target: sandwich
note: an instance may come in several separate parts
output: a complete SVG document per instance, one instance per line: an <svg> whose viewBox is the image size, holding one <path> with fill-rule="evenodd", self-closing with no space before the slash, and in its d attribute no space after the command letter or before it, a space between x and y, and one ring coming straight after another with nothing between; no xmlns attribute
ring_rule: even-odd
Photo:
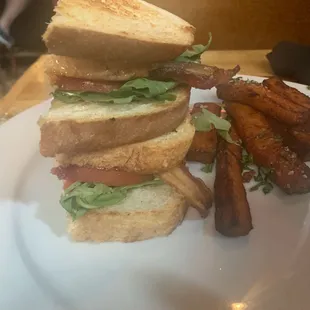
<svg viewBox="0 0 310 310"><path fill-rule="evenodd" d="M41 135L40 151L43 156L56 158L56 164L52 171L64 184L64 191L59 202L67 212L69 234L73 240L102 242L113 241L130 242L168 235L181 223L189 205L195 207L204 218L212 204L212 194L202 181L195 178L189 173L184 160L195 133L188 107L191 87L209 88L229 79L239 71L238 67L228 70L200 65L200 55L210 46L197 45L192 47L195 28L183 20L159 8L140 0L75 0L59 0L53 17L43 37L50 54L46 62L46 73L55 89L50 109L39 121Z"/></svg>

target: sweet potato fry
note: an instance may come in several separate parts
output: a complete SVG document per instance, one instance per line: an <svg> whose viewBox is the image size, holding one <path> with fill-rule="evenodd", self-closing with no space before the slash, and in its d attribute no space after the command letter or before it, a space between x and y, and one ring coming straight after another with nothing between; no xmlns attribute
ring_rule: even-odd
<svg viewBox="0 0 310 310"><path fill-rule="evenodd" d="M293 102L297 105L301 106L309 110L310 108L310 98L296 89L287 85L279 78L274 76L263 81L263 85L265 86L272 91L281 96Z"/></svg>
<svg viewBox="0 0 310 310"><path fill-rule="evenodd" d="M214 187L215 213L215 226L217 231L226 236L234 237L247 235L251 230L253 228L251 215L245 189L243 183L241 162L242 154L242 150L241 146L227 142L219 137L219 141L216 165L216 175ZM234 141L239 141L239 138L234 128L232 126L230 133L231 136Z"/></svg>
<svg viewBox="0 0 310 310"><path fill-rule="evenodd" d="M289 194L305 193L310 191L310 169L297 157L296 153L292 152L289 148L284 146L281 140L279 140L263 114L246 105L235 102L226 102L226 109L229 115L233 118L236 129L242 140L248 153L252 155L255 163L259 166L270 169L270 179L280 187L284 191Z"/></svg>
<svg viewBox="0 0 310 310"><path fill-rule="evenodd" d="M310 110L291 101L273 92L266 87L262 86L262 84L255 84L242 81L236 81L226 84L217 85L217 94L220 99L231 101L237 101L252 107L268 116L272 117L285 124L290 125L295 125L305 123L309 118L310 114Z"/></svg>
<svg viewBox="0 0 310 310"><path fill-rule="evenodd" d="M290 131L299 141L305 145L309 146L310 144L310 121L307 122L301 125L295 126L290 129Z"/></svg>
<svg viewBox="0 0 310 310"><path fill-rule="evenodd" d="M266 117L267 121L276 135L278 139L282 140L284 146L288 146L290 150L296 153L301 160L306 161L310 160L310 132L306 138L307 134L302 133L302 137L300 137L300 133L297 129L294 134L294 126L292 129L274 119ZM299 126L304 126L303 124ZM303 135L305 137L303 140Z"/></svg>
<svg viewBox="0 0 310 310"><path fill-rule="evenodd" d="M207 164L213 163L216 155L217 141L217 136L216 131L214 128L208 132L201 132L195 131L195 135L190 148L187 154L186 159L189 161L195 161ZM202 108L206 108L211 112L220 117L221 110L220 105L213 103L196 103L193 108L191 113L194 114L200 112Z"/></svg>

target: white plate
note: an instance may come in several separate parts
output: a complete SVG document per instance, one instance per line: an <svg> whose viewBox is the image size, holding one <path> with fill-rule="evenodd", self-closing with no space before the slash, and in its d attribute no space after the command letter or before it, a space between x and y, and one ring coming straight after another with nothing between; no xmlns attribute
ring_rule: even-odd
<svg viewBox="0 0 310 310"><path fill-rule="evenodd" d="M249 236L235 239L225 238L215 232L213 215L204 220L187 220L171 236L130 244L115 243L103 244L72 243L65 234L65 213L58 203L62 183L49 173L53 162L40 156L38 150L39 130L36 124L39 115L48 109L48 103L44 103L17 116L0 127L0 209L0 310L38 309L77 310L127 309L144 310L206 310L236 309L265 310L308 310L310 306L310 278L309 195L287 197L277 189L265 196L259 191L248 194L253 219L254 229ZM191 101L217 101L214 90L208 91L193 90ZM190 167L212 187L213 178L199 171L201 165L195 164ZM306 86L293 84L297 88L307 94ZM248 77L259 82L260 78Z"/></svg>

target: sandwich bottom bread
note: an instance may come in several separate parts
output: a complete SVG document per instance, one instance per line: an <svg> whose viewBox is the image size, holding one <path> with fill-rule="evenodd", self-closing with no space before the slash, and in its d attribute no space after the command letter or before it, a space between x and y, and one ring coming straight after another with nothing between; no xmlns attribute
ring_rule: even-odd
<svg viewBox="0 0 310 310"><path fill-rule="evenodd" d="M187 204L184 196L172 186L160 179L160 173L183 165L184 159L195 133L194 129L189 116L173 131L153 139L137 143L85 154L60 154L56 156L57 166L52 169L52 173L64 182L64 192L61 198L61 204L68 214L68 233L74 241L85 241L102 242L113 241L130 242L168 235L176 228L183 219L187 210Z"/></svg>
<svg viewBox="0 0 310 310"><path fill-rule="evenodd" d="M149 239L154 237L167 236L176 228L183 219L187 210L185 198L168 185L161 185L159 186L149 186L136 189L130 192L125 200L118 204L95 210L91 210L81 217L75 220L69 215L68 218L68 232L72 239L76 241L85 241L106 242L110 241L131 242Z"/></svg>

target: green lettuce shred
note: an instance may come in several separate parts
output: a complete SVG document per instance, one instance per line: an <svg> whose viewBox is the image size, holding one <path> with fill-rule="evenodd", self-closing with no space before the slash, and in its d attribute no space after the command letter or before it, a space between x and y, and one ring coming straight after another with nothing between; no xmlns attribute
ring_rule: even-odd
<svg viewBox="0 0 310 310"><path fill-rule="evenodd" d="M172 101L176 100L176 95L170 91L178 85L178 83L173 81L158 81L145 78L138 78L133 80L128 81L117 90L114 90L106 94L102 93L73 91L67 91L57 90L53 92L54 99L58 100L64 103L69 103L90 102L108 104L128 104L134 102L138 102L143 103L143 100L151 98L159 102ZM209 40L207 45L195 45L189 50L186 51L174 60L177 62L191 62L200 63L200 55L207 50L211 44L212 40L212 34L209 32Z"/></svg>
<svg viewBox="0 0 310 310"><path fill-rule="evenodd" d="M232 139L229 133L231 126L230 122L217 116L211 112L206 109L202 109L202 111L198 113L193 114L192 119L192 121L195 127L196 131L202 131L207 132L214 128L216 129L218 134L226 141L230 143L238 143Z"/></svg>
<svg viewBox="0 0 310 310"><path fill-rule="evenodd" d="M209 39L207 45L194 45L190 50L186 50L186 51L174 60L177 62L191 62L200 63L200 58L202 54L203 53L207 50L208 50L212 42L212 34L213 33L209 32Z"/></svg>
<svg viewBox="0 0 310 310"><path fill-rule="evenodd" d="M201 168L201 172L202 171L206 173L212 173L214 165L214 163L210 163L212 164L206 164Z"/></svg>
<svg viewBox="0 0 310 310"><path fill-rule="evenodd" d="M154 186L161 185L164 183L159 179L154 179L154 180L134 185L119 187L110 187L102 183L90 183L76 182L70 186L66 189L61 197L60 202L62 206L71 216L73 220L75 220L80 217L84 215L87 211L91 210L105 207L118 204L126 198L130 190L146 186Z"/></svg>
<svg viewBox="0 0 310 310"><path fill-rule="evenodd" d="M76 103L85 101L90 102L101 103L105 103L126 104L131 103L135 101L140 101L144 99L152 98L159 101L173 101L176 99L176 95L169 91L177 86L178 82L168 81L169 82L152 80L145 78L139 78L137 79L131 80L122 85L118 90L114 90L106 94L102 93L88 92L66 91L56 90L53 94L54 98L63 102L68 103Z"/></svg>

